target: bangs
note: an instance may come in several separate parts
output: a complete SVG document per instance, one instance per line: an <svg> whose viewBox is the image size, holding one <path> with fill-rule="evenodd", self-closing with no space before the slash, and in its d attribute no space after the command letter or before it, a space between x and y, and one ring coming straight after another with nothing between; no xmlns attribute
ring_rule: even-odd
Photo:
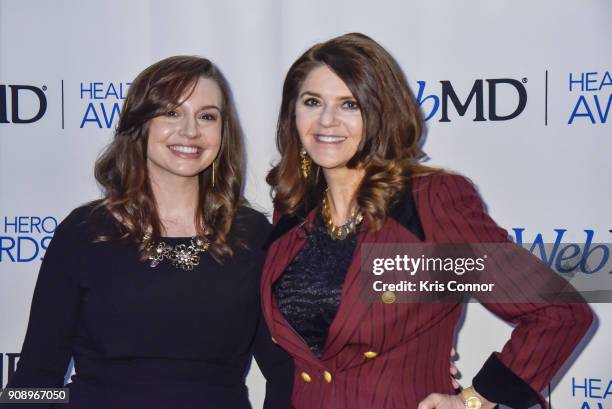
<svg viewBox="0 0 612 409"><path fill-rule="evenodd" d="M166 77L162 78L155 84L151 88L147 99L152 109L151 117L159 116L165 113L169 110L175 109L191 96L201 75L192 75L188 77L181 75L183 73L171 73Z"/></svg>

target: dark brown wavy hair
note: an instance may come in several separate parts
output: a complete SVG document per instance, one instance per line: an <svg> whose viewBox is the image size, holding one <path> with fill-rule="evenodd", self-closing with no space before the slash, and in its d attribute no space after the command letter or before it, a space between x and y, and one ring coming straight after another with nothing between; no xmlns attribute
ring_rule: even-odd
<svg viewBox="0 0 612 409"><path fill-rule="evenodd" d="M177 107L192 93L199 78L207 78L216 82L222 93L221 117L222 121L222 134L220 150L215 162L215 187L212 186L212 165L199 175L199 197L198 210L195 218L197 234L208 237L211 241L210 251L217 259L232 254L230 231L239 205L243 202L242 195L243 165L244 161L242 135L228 82L217 67L208 59L192 56L174 56L155 63L139 74L130 86L113 139L98 159L95 166L95 176L103 192L103 198L96 209L105 208L121 222L122 228L119 237L99 236L99 240L128 237L139 243L142 256L145 257L143 238L148 231L154 243L160 238L163 228L149 181L147 166L147 140L150 120Z"/></svg>
<svg viewBox="0 0 612 409"><path fill-rule="evenodd" d="M420 147L424 123L417 103L399 66L392 56L376 41L360 33L349 33L313 46L297 59L288 71L283 87L281 106L277 126L276 143L281 156L279 163L271 169L266 180L271 186L275 208L282 215L303 215L320 202L325 188L324 178L319 176L318 166L313 163L309 178L303 179L300 170L300 155L301 145L296 125L295 108L301 87L308 74L315 68L324 65L328 67L344 81L359 105L364 125L364 134L357 152L346 165L350 168L366 170L356 195L357 203L366 217L370 219L374 230L379 230L387 219L390 205L409 185L410 177L440 171L420 164L418 160L425 156Z"/></svg>

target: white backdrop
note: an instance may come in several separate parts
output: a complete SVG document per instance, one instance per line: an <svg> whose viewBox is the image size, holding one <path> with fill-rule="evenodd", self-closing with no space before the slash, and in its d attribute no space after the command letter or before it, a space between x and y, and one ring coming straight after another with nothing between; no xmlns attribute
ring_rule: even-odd
<svg viewBox="0 0 612 409"><path fill-rule="evenodd" d="M423 111L430 117L425 148L433 165L455 170L475 180L492 216L515 236L519 228L526 243L540 237L546 242L584 242L591 231L595 242L610 242L612 235L610 220L612 135L610 124L612 52L612 4L609 0L473 1L290 1L276 0L240 1L176 0L86 1L0 0L0 343L2 387L6 383L25 332L31 295L42 255L55 226L73 208L100 195L93 179L93 162L103 146L109 142L118 115L112 116L134 75L153 62L178 53L207 56L221 67L231 84L246 137L248 157L246 196L261 210L272 210L265 175L276 156L274 132L283 78L290 64L312 44L349 31L361 31L383 44L399 61L416 93L422 88ZM555 409L612 407L612 363L608 344L612 334L610 304L592 305L599 318L579 357L568 364L552 385L551 401ZM458 334L459 366L467 385L492 350L499 350L512 329L477 305L470 305L463 327L471 328ZM449 101L448 122L441 122L442 82L447 80L463 103L477 80L482 80L484 121L475 121L477 106L473 100L463 117ZM493 104L498 115L509 115L519 104L518 92L509 84L498 84L496 102L489 100L490 79L514 79L526 92L526 108L512 120L492 121L488 111ZM248 378L254 408L261 407L264 390L262 377L255 365ZM41 118L32 123L14 123L36 117L43 99L47 107ZM18 108L12 102L12 92L17 94Z"/></svg>

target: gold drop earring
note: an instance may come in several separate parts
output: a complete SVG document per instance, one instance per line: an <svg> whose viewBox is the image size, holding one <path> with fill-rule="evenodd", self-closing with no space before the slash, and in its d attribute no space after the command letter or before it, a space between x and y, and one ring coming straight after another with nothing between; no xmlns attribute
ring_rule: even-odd
<svg viewBox="0 0 612 409"><path fill-rule="evenodd" d="M215 185L215 163L213 160L212 167L212 186L214 189Z"/></svg>
<svg viewBox="0 0 612 409"><path fill-rule="evenodd" d="M312 161L305 149L303 146L300 152L300 162L301 172L304 179L308 179L308 178L310 174Z"/></svg>

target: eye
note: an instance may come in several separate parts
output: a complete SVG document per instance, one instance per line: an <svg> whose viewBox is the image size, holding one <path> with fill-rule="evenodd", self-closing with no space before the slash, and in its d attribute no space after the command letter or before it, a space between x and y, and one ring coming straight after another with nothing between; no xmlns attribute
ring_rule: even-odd
<svg viewBox="0 0 612 409"><path fill-rule="evenodd" d="M303 101L303 105L311 107L318 106L320 105L319 101L315 98L314 98L310 97L312 98L308 98Z"/></svg>
<svg viewBox="0 0 612 409"><path fill-rule="evenodd" d="M207 121L215 121L217 120L217 116L215 114L209 113L204 113L200 115L200 119Z"/></svg>
<svg viewBox="0 0 612 409"><path fill-rule="evenodd" d="M166 116L171 117L177 117L178 115L177 111L173 110L168 110L170 111L166 112Z"/></svg>
<svg viewBox="0 0 612 409"><path fill-rule="evenodd" d="M347 100L343 102L342 107L349 110L357 110L360 108L358 103L354 100Z"/></svg>

